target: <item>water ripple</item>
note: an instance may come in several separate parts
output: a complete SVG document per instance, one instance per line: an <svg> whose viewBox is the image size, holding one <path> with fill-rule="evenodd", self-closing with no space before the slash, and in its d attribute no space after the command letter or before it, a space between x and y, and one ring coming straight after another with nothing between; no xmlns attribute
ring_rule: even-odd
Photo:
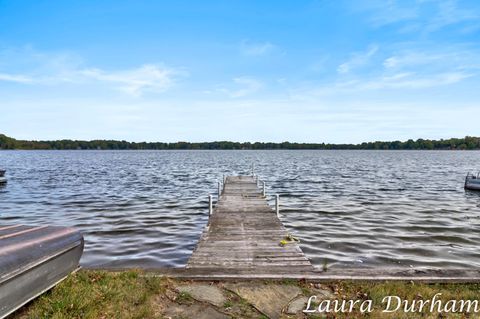
<svg viewBox="0 0 480 319"><path fill-rule="evenodd" d="M428 151L1 151L0 166L7 169L9 183L0 189L0 224L51 224L76 227L84 233L87 242L81 264L91 266L153 267L185 265L208 219L208 194L216 191L217 181L225 174L245 174L250 172L251 163L256 163L256 172L266 180L268 194L281 194L281 218L289 230L301 238L302 250L319 266L325 262L334 267L411 267L422 266L447 268L480 267L480 254L475 243L480 242L480 192L463 191L463 180L467 171L477 168L480 152ZM273 206L273 197L268 198Z"/></svg>

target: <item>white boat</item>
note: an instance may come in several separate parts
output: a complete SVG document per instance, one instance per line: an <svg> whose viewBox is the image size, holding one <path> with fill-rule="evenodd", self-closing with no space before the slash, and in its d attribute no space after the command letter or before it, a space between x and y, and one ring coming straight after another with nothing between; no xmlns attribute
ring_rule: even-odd
<svg viewBox="0 0 480 319"><path fill-rule="evenodd" d="M480 190L480 172L476 175L469 172L466 177L465 180L465 189L472 190Z"/></svg>

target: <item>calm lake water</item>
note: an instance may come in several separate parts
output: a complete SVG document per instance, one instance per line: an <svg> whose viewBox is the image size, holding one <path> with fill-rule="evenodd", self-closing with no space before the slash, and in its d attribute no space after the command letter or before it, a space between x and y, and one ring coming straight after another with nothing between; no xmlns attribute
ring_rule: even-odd
<svg viewBox="0 0 480 319"><path fill-rule="evenodd" d="M183 266L189 257L208 219L208 194L216 192L216 181L224 174L244 174L249 172L252 163L256 164L256 173L267 182L267 193L281 195L281 218L289 230L300 238L303 251L320 267L326 259L330 267L417 267L422 266L448 268L480 267L480 194L463 190L464 178L468 170L480 169L480 152L430 151L0 151L0 166L7 169L8 184L0 189L0 224L51 224L77 227L84 233L86 244L82 264L88 266Z"/></svg>

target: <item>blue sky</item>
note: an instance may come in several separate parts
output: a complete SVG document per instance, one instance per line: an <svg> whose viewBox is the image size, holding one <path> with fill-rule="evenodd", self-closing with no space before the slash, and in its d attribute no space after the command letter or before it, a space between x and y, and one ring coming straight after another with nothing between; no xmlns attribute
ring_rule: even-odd
<svg viewBox="0 0 480 319"><path fill-rule="evenodd" d="M230 140L238 141L357 142L380 140L462 137L466 135L480 135L480 2L447 0L383 1L125 1L52 1L0 0L0 132L21 139L123 139L133 141L197 141Z"/></svg>

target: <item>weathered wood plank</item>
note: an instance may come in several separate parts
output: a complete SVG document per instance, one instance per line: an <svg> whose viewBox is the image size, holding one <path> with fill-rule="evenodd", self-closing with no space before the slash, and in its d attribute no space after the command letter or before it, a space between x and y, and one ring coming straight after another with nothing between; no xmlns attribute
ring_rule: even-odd
<svg viewBox="0 0 480 319"><path fill-rule="evenodd" d="M245 272L260 271L265 274L299 274L312 272L314 268L297 243L291 243L281 247L280 242L288 233L286 229L262 195L262 191L258 187L255 179L251 176L229 176L226 180L223 191L215 208L208 224L203 232L199 241L187 264L187 269L211 271L215 275L227 274L232 271Z"/></svg>

